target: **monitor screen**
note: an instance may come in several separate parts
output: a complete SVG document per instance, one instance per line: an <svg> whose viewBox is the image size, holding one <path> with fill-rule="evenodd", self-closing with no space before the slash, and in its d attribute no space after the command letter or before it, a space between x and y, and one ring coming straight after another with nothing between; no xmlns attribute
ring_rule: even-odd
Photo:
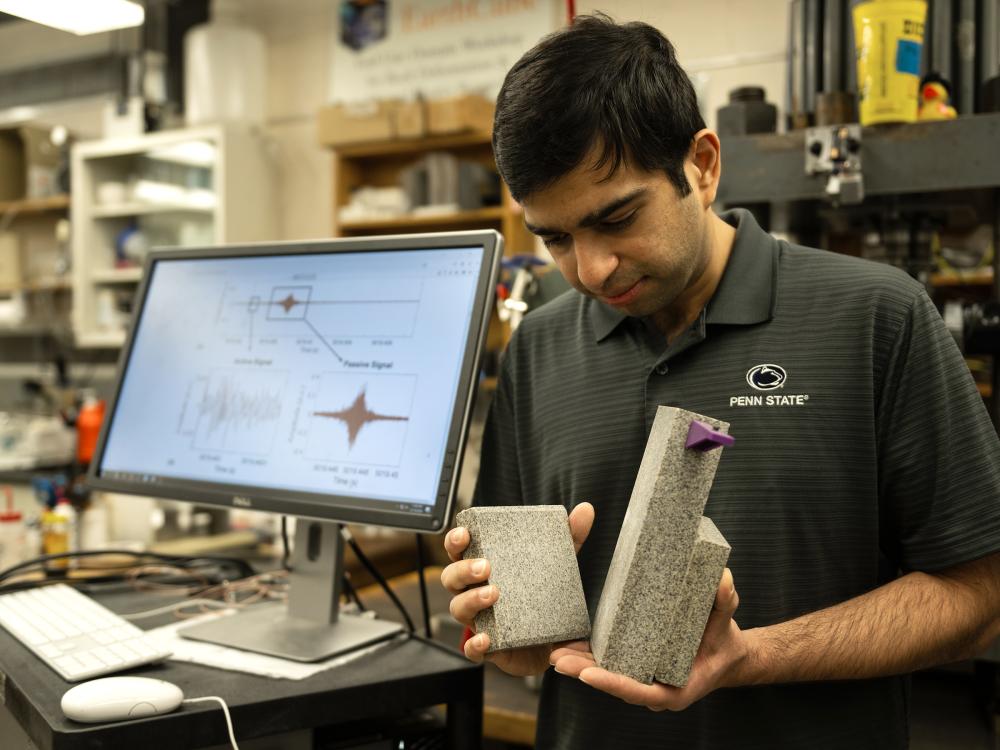
<svg viewBox="0 0 1000 750"><path fill-rule="evenodd" d="M88 480L93 487L228 506L245 507L323 519L394 526L429 531L441 529L448 521L501 251L499 234L488 231L233 247L155 251L147 261L131 333L120 362L115 397L109 408Z"/></svg>

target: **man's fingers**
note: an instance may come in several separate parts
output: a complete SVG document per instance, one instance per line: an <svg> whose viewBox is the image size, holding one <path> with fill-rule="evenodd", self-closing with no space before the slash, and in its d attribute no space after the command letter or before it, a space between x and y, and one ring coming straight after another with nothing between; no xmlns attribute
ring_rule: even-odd
<svg viewBox="0 0 1000 750"><path fill-rule="evenodd" d="M550 656L550 661L555 671L561 674L576 678L578 678L582 671L588 668L595 667L595 663L593 657L589 655L567 649L559 649Z"/></svg>
<svg viewBox="0 0 1000 750"><path fill-rule="evenodd" d="M464 648L465 656L471 661L478 663L483 661L489 648L489 637L484 633L480 633L466 640Z"/></svg>
<svg viewBox="0 0 1000 750"><path fill-rule="evenodd" d="M588 502L583 502L576 506L569 515L569 523L575 551L578 552L590 533L595 517L595 511L593 506Z"/></svg>
<svg viewBox="0 0 1000 750"><path fill-rule="evenodd" d="M713 605L712 614L718 613L727 619L732 617L738 607L739 601L739 596L736 591L732 574L729 568L725 568L721 578L715 601Z"/></svg>
<svg viewBox="0 0 1000 750"><path fill-rule="evenodd" d="M591 654L591 646L589 640L578 640L572 641L562 642L556 645L554 650L570 650L587 654Z"/></svg>
<svg viewBox="0 0 1000 750"><path fill-rule="evenodd" d="M643 705L658 710L669 705L673 696L677 693L678 689L658 683L646 685L619 674L613 673L598 667L590 667L583 670L580 674L578 679L594 688L608 693L628 703L635 705Z"/></svg>
<svg viewBox="0 0 1000 750"><path fill-rule="evenodd" d="M733 578L730 570L726 568L721 579L715 602L708 619L702 641L712 645L719 639L725 638L729 631L733 617L739 605L739 596L733 584Z"/></svg>
<svg viewBox="0 0 1000 750"><path fill-rule="evenodd" d="M446 534L444 541L444 547L448 555L452 562L456 562L462 559L463 553L468 546L470 541L470 537L468 531L463 527L456 527Z"/></svg>
<svg viewBox="0 0 1000 750"><path fill-rule="evenodd" d="M452 598L449 604L449 609L453 618L464 625L471 626L476 614L493 605L500 595L496 586L481 586L458 594Z"/></svg>
<svg viewBox="0 0 1000 750"><path fill-rule="evenodd" d="M443 569L441 576L442 585L452 594L460 593L470 586L482 583L488 579L490 574L490 566L489 561L479 558L454 562Z"/></svg>

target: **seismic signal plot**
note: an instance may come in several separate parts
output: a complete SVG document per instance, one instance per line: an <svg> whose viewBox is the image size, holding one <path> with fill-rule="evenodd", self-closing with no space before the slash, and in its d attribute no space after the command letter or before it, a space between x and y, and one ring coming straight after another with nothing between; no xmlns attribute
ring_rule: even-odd
<svg viewBox="0 0 1000 750"><path fill-rule="evenodd" d="M289 373L282 371L251 371L235 369L220 369L189 383L181 413L179 427L182 433L192 436L192 445L196 450L232 452L259 455L265 455L271 452L282 407Z"/></svg>
<svg viewBox="0 0 1000 750"><path fill-rule="evenodd" d="M341 359L334 347L335 342L358 338L408 338L414 334L424 291L420 280L365 277L330 280L310 285L226 284L219 301L215 317L215 329L222 342L253 351L255 337L270 338L316 336Z"/></svg>
<svg viewBox="0 0 1000 750"><path fill-rule="evenodd" d="M401 463L417 381L416 375L336 373L321 374L311 412L306 454L310 459L372 465L397 466Z"/></svg>

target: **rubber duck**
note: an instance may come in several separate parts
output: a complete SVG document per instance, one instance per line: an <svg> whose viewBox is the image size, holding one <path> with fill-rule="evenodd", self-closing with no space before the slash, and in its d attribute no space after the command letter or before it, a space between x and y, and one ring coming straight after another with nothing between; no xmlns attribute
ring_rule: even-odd
<svg viewBox="0 0 1000 750"><path fill-rule="evenodd" d="M927 74L920 85L920 101L917 119L921 121L930 121L954 119L957 117L957 110L949 104L950 94L950 88L945 80L936 74Z"/></svg>

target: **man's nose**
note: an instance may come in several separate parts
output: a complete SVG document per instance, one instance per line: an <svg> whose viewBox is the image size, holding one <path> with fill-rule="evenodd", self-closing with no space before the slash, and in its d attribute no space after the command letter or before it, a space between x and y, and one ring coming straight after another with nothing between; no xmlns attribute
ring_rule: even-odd
<svg viewBox="0 0 1000 750"><path fill-rule="evenodd" d="M577 266L577 275L581 284L589 290L595 293L605 292L606 283L618 266L618 259L616 255L603 247L601 242L589 242L577 240L575 244L575 250Z"/></svg>

